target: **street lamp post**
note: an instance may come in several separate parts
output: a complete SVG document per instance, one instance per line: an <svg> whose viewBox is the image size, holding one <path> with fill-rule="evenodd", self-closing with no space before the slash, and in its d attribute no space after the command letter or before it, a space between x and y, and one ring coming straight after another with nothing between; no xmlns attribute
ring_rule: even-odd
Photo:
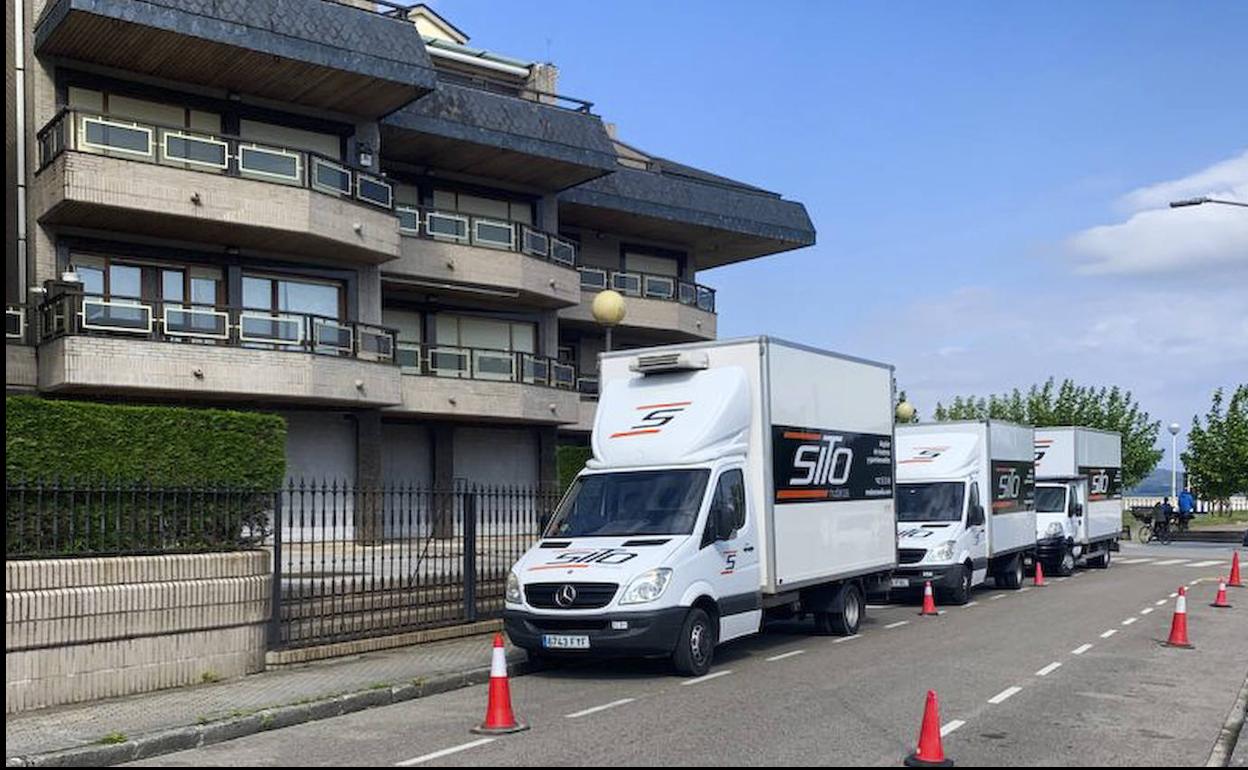
<svg viewBox="0 0 1248 770"><path fill-rule="evenodd" d="M615 290L608 289L598 293L591 304L591 311L594 318L605 330L605 352L610 352L612 348L612 333L615 326L622 322L626 314L626 309L623 296Z"/></svg>
<svg viewBox="0 0 1248 770"><path fill-rule="evenodd" d="M1244 202L1220 199L1215 199L1207 196L1192 198L1173 201L1169 203L1170 208L1179 208L1203 205L1204 204L1216 204L1243 207L1248 208L1248 203Z"/></svg>
<svg viewBox="0 0 1248 770"><path fill-rule="evenodd" d="M1167 426L1172 437L1171 460L1172 469L1171 488L1171 498L1177 500L1177 464L1178 460L1177 451L1177 436L1181 427L1176 421Z"/></svg>

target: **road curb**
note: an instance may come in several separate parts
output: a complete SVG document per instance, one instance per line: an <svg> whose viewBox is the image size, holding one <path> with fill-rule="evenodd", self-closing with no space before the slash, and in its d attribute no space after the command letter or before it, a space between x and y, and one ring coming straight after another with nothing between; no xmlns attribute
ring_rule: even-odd
<svg viewBox="0 0 1248 770"><path fill-rule="evenodd" d="M1221 731L1205 767L1228 767L1238 741L1241 736L1248 706L1248 677L1246 677L1244 683Z"/></svg>
<svg viewBox="0 0 1248 770"><path fill-rule="evenodd" d="M96 744L33 754L6 757L6 767L94 767L112 765L210 745L251 735L430 696L489 681L490 667L487 665L383 687L376 687L328 696L311 701L258 710L250 714L149 733L114 744ZM541 668L523 657L508 663L510 676L522 676Z"/></svg>

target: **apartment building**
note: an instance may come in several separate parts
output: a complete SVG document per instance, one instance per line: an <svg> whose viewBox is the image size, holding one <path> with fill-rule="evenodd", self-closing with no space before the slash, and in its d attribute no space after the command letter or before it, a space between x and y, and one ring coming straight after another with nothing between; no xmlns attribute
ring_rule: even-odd
<svg viewBox="0 0 1248 770"><path fill-rule="evenodd" d="M9 392L132 402L220 405L280 412L288 421L288 470L293 477L447 485L460 481L530 485L553 481L555 444L585 435L593 419L596 359L604 338L588 310L596 292L613 287L628 298L627 318L614 334L617 347L715 337L716 295L701 274L715 267L812 244L815 233L802 205L766 191L649 154L620 140L592 103L558 94L556 67L474 48L465 33L427 7L356 0L7 0L6 386Z"/></svg>

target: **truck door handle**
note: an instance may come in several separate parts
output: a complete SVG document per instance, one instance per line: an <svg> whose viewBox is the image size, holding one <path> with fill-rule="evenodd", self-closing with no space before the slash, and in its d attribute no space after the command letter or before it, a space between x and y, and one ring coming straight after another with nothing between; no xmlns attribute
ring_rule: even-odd
<svg viewBox="0 0 1248 770"><path fill-rule="evenodd" d="M743 548L743 551L747 553L753 552L755 550L753 546L747 546Z"/></svg>

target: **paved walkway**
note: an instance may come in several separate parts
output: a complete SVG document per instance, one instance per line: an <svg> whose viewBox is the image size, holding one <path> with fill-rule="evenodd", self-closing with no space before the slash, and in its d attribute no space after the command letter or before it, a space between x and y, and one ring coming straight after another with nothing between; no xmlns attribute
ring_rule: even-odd
<svg viewBox="0 0 1248 770"><path fill-rule="evenodd" d="M402 697L413 697L411 686L439 681L439 690L451 689L472 674L474 682L490 663L492 636L483 635L282 668L234 680L175 689L84 704L52 708L6 716L6 755L8 759L95 745L101 747L105 736L120 734L131 740L145 735L253 715L267 709L300 704L315 705L349 694L374 691L389 698L394 688L407 688ZM509 648L509 657L514 663L523 659L523 653Z"/></svg>

